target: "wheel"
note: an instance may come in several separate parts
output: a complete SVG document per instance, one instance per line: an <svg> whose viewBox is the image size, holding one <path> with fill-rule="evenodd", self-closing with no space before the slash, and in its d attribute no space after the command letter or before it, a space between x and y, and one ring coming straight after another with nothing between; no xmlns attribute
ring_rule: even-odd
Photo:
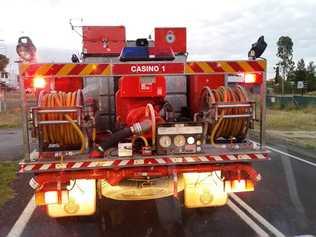
<svg viewBox="0 0 316 237"><path fill-rule="evenodd" d="M95 213L97 223L100 231L102 235L104 235L112 229L112 223L111 218L105 206L105 202L104 198L100 197L97 198L96 209L96 215Z"/></svg>
<svg viewBox="0 0 316 237"><path fill-rule="evenodd" d="M183 222L182 215L182 205L181 198L177 199L173 197L169 197L167 198L163 198L155 200L157 209L157 213L161 224L167 233L167 236L184 236Z"/></svg>

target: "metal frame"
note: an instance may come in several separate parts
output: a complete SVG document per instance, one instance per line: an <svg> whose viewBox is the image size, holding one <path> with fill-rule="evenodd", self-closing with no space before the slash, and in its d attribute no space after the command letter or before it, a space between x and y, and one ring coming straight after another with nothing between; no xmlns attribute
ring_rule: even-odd
<svg viewBox="0 0 316 237"><path fill-rule="evenodd" d="M215 120L216 122L219 118L219 110L217 109L234 108L249 108L251 109L250 113L239 114L229 115L224 115L223 118L251 118L255 120L256 117L255 112L255 102L251 102L253 101L249 102L241 103L239 102L235 103L231 102L233 103L220 102L212 104L214 106L215 110Z"/></svg>
<svg viewBox="0 0 316 237"><path fill-rule="evenodd" d="M22 110L23 136L23 141L25 153L25 160L30 162L30 151L28 119L27 113L28 111L27 101L25 92L24 83L23 84L24 79L29 78L35 75L30 76L24 74L26 66L41 65L48 65L46 64L19 64L20 76L20 86L21 90ZM259 118L260 126L260 148L264 150L265 142L265 125L266 107L265 103L266 99L265 97L266 85L266 61L264 58L264 67L262 71L252 70L241 72L248 72L252 73L259 72L263 74L263 79L260 85L260 120ZM195 62L187 62L183 64L183 73L155 73L145 74L139 73L130 75L166 75L164 76L173 75L187 75L185 76L202 75L221 74L234 73L232 72L188 72L186 67ZM253 112L251 114L243 115L239 115L229 116L230 118L241 117L248 117L255 118L255 109L253 104L249 105L239 103L235 105L231 105L219 104L216 106L216 110L221 107L224 108L245 107L252 107ZM79 77L87 77L92 76L98 77L112 76L112 74L104 75L102 74L98 75L84 75L79 74L75 75L67 75L70 77L78 76ZM63 77L67 77L64 75L44 75L44 77L56 77L54 78ZM239 62L235 60L229 61L215 61L218 63ZM133 62L129 64L142 64L151 63L153 62ZM172 62L159 61L154 63L172 64ZM53 110L45 111L43 112L59 112L58 108ZM66 121L51 121L54 123L66 123ZM257 62L254 60L245 60L241 62ZM107 64L111 67L110 71L112 71L113 64ZM74 112L68 110L60 111L61 112ZM118 76L121 74L115 74L114 76ZM49 123L41 123L44 124L51 124ZM35 76L42 76L37 74ZM125 63L118 63L121 64L127 64ZM98 65L97 63L92 65ZM128 73L123 75L129 75ZM76 121L79 123L81 121Z"/></svg>

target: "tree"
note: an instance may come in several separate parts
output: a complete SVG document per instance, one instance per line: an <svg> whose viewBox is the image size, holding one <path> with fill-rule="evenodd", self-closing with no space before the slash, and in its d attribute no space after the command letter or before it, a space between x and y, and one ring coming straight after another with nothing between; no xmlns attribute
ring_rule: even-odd
<svg viewBox="0 0 316 237"><path fill-rule="evenodd" d="M280 59L280 60L277 64L280 68L282 72L282 94L284 94L284 80L287 80L288 76L292 74L294 70L295 64L293 60L293 43L292 39L288 36L281 36L278 40L277 45L278 49L277 50L277 55Z"/></svg>
<svg viewBox="0 0 316 237"><path fill-rule="evenodd" d="M295 77L293 78L295 82L302 81L306 81L307 77L307 71L305 66L305 62L303 58L301 59L297 62L297 66L295 71L294 73Z"/></svg>
<svg viewBox="0 0 316 237"><path fill-rule="evenodd" d="M9 58L8 58L4 55L0 54L0 72L4 71L5 67L7 66L9 62Z"/></svg>
<svg viewBox="0 0 316 237"><path fill-rule="evenodd" d="M306 79L308 86L308 91L312 91L316 90L316 66L312 60L311 62L309 62L306 68Z"/></svg>

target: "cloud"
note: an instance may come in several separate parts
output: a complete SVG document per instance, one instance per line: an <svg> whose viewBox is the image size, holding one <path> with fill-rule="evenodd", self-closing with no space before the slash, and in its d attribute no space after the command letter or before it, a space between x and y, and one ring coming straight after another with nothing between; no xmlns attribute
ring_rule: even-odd
<svg viewBox="0 0 316 237"><path fill-rule="evenodd" d="M315 34L316 18L314 14L316 10L316 0L288 0L284 1L274 0L250 0L194 1L174 1L164 0L152 2L144 0L136 1L119 1L75 0L59 1L53 0L39 0L29 1L11 0L5 2L2 7L2 13L0 17L0 38L5 38L7 42L16 43L16 39L23 33L30 35L38 48L56 48L74 50L81 50L81 39L69 29L69 18L82 19L85 25L93 24L100 25L125 25L128 39L133 39L137 37L146 37L153 32L155 26L186 26L188 30L188 50L192 59L223 59L246 58L250 46L260 35L264 35L269 46L264 55L269 60L269 76L273 76L273 65L277 62L276 51L276 42L281 35L288 35L294 40L294 60L304 57L308 61L312 60L316 61L316 39ZM10 27L6 23L10 21Z"/></svg>

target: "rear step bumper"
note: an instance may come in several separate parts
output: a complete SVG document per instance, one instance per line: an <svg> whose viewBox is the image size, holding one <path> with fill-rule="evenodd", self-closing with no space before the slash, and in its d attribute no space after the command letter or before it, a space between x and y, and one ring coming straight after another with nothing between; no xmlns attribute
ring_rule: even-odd
<svg viewBox="0 0 316 237"><path fill-rule="evenodd" d="M19 164L19 173L44 173L49 172L72 171L104 169L113 169L117 170L123 168L147 167L160 166L167 166L198 165L206 164L211 165L235 163L247 163L257 161L262 161L270 159L268 155L270 153L266 150L260 150L260 151L240 153L230 153L217 155L203 154L197 154L174 156L169 155L167 156L133 157L121 158L83 159L67 159L66 157L62 160L51 160L47 159L39 161L29 162L21 161Z"/></svg>

